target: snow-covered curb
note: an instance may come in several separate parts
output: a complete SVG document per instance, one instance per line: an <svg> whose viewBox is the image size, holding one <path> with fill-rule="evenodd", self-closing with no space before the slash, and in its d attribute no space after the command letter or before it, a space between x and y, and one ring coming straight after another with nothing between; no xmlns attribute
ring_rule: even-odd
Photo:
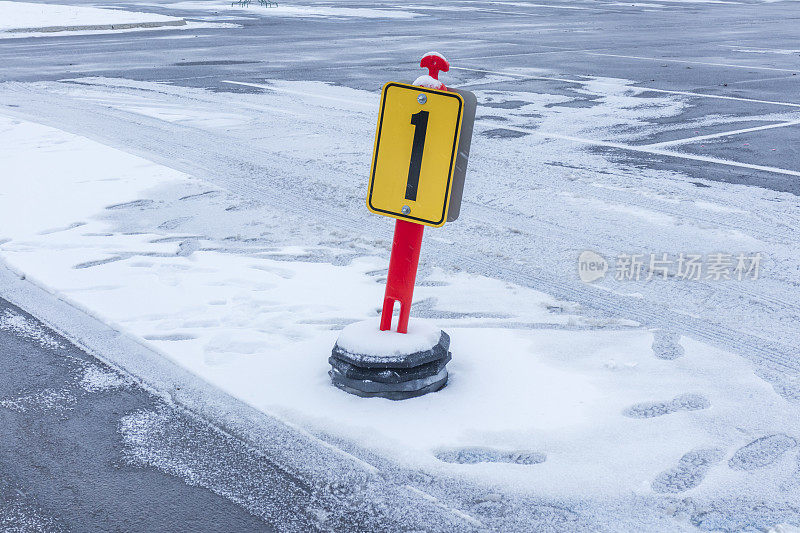
<svg viewBox="0 0 800 533"><path fill-rule="evenodd" d="M183 19L175 21L149 22L110 24L82 25L68 26L54 26L27 28L18 28L6 30L7 33L51 33L56 32L79 31L114 30L119 30L141 28L154 28L176 26L183 26L187 24Z"/></svg>
<svg viewBox="0 0 800 533"><path fill-rule="evenodd" d="M186 26L186 21L181 18L149 13L55 4L40 4L10 1L0 1L0 34L43 33L82 31L119 30L181 26Z"/></svg>

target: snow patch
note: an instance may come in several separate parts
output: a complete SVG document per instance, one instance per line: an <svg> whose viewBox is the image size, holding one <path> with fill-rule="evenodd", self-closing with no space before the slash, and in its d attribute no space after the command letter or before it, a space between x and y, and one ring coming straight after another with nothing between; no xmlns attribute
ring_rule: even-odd
<svg viewBox="0 0 800 533"><path fill-rule="evenodd" d="M24 394L10 398L0 400L0 407L23 413L28 412L61 412L72 409L78 399L68 390L62 390L47 389Z"/></svg>
<svg viewBox="0 0 800 533"><path fill-rule="evenodd" d="M34 30L44 28L78 28L88 26L157 23L164 24L184 24L183 19L174 17L150 13L136 12L114 9L103 9L99 8L67 5L32 3L2 0L0 4L0 32Z"/></svg>
<svg viewBox="0 0 800 533"><path fill-rule="evenodd" d="M37 322L26 317L9 309L5 309L0 316L0 330L8 331L20 337L37 342L41 346L46 349L55 350L65 347L60 342L41 327Z"/></svg>
<svg viewBox="0 0 800 533"><path fill-rule="evenodd" d="M203 22L189 21L184 24L172 26L159 25L151 26L121 27L115 26L114 29L76 29L68 28L61 31L38 31L4 32L0 31L0 39L45 38L53 36L62 36L68 31L69 36L115 34L123 32L127 33L134 32L149 32L161 30L179 31L216 28L241 28L239 24L215 22ZM188 35L167 35L151 38L155 39L186 39L195 38L197 35L192 34Z"/></svg>
<svg viewBox="0 0 800 533"><path fill-rule="evenodd" d="M418 77L413 83L413 85L429 88L436 90L443 90L444 84L440 81L426 74Z"/></svg>
<svg viewBox="0 0 800 533"><path fill-rule="evenodd" d="M779 524L769 528L765 533L800 533L800 527L795 526L788 524Z"/></svg>
<svg viewBox="0 0 800 533"><path fill-rule="evenodd" d="M447 62L447 59L440 53L434 51L430 51L423 56L423 58L429 56L434 56L438 57L444 61Z"/></svg>
<svg viewBox="0 0 800 533"><path fill-rule="evenodd" d="M84 373L80 382L80 386L87 392L93 393L123 388L129 385L129 380L115 372L102 368L96 365L89 365L84 369Z"/></svg>
<svg viewBox="0 0 800 533"><path fill-rule="evenodd" d="M380 331L379 326L380 319L376 318L351 324L344 328L340 334L337 341L339 347L353 354L369 356L378 358L383 357L391 358L404 354L410 354L430 350L439 342L441 335L441 329L423 320L412 318L409 322L407 335L396 332L397 322L397 317L394 317L391 331Z"/></svg>

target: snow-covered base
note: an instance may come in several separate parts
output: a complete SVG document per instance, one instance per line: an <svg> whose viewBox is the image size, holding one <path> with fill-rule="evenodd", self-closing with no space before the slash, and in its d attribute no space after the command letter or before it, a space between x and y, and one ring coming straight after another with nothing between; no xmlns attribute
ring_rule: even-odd
<svg viewBox="0 0 800 533"><path fill-rule="evenodd" d="M0 33L11 32L20 32L85 30L89 27L96 27L118 25L156 25L165 26L186 24L181 18L149 13L68 5L32 3L12 1L0 1Z"/></svg>
<svg viewBox="0 0 800 533"><path fill-rule="evenodd" d="M401 334L396 331L397 325L397 317L394 317L392 329L388 331L380 331L379 326L380 318L375 318L351 324L343 329L337 340L338 346L344 350L351 353L379 358L392 358L402 355L430 350L438 343L441 335L441 329L426 321L418 319L410 319L407 334Z"/></svg>

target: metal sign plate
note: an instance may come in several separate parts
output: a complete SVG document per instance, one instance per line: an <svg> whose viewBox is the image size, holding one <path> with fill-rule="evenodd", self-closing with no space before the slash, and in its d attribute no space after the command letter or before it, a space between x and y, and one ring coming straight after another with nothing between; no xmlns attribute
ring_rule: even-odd
<svg viewBox="0 0 800 533"><path fill-rule="evenodd" d="M389 82L383 88L366 206L374 213L440 228L447 220L454 220L458 213L458 205L450 206L456 194L456 204L460 204L469 146L459 146L465 117L465 102L472 104L467 125L470 138L475 109L472 93L435 90L412 85ZM454 188L454 180L462 182Z"/></svg>

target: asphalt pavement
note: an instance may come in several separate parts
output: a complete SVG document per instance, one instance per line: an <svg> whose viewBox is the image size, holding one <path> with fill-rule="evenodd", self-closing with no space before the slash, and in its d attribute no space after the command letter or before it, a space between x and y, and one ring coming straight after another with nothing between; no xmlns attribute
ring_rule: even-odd
<svg viewBox="0 0 800 533"><path fill-rule="evenodd" d="M164 431L185 435L184 428L188 423L201 438L211 438L217 430L192 419L178 409L143 389L140 385L86 353L23 311L0 299L0 489L0 531L219 531L272 531L270 524L224 496L153 467L139 464L134 447L120 429L142 413L156 413L173 421ZM184 453L192 453L194 442L183 440Z"/></svg>

